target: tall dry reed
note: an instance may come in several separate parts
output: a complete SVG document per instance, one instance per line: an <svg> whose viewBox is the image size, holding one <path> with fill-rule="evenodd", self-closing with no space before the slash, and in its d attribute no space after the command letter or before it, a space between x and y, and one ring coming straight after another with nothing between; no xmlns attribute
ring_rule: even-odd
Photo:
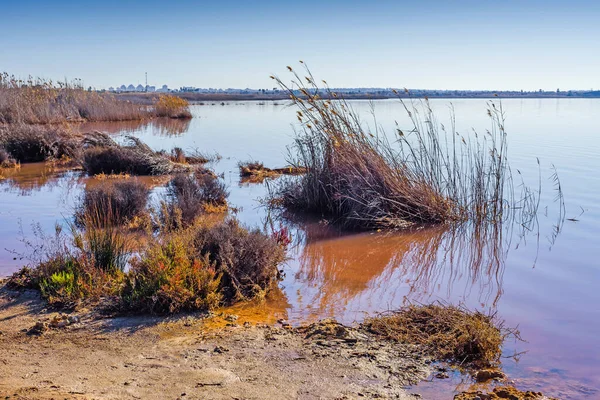
<svg viewBox="0 0 600 400"><path fill-rule="evenodd" d="M439 123L428 99L408 102L399 99L412 125L409 129L402 129L398 126L393 134L387 134L380 129L376 120L373 129L369 129L349 103L332 91L324 80L322 90L307 67L303 78L289 66L293 76L292 84L287 84L278 77L272 77L289 95L292 102L297 108L297 117L301 127L296 133L295 144L291 151L291 163L298 167L307 167L307 173L298 179L285 180L277 192L277 200L286 208L319 213L353 229L402 228L417 223L436 223L466 221L498 223L522 201L535 204L534 197L515 200L512 176L507 159L507 136L504 125L504 112L501 105L488 102L488 114L492 127L484 134L461 135L456 131L453 114L450 129Z"/></svg>
<svg viewBox="0 0 600 400"><path fill-rule="evenodd" d="M85 90L80 80L61 82L54 82L50 80L30 77L23 80L4 72L0 74L0 123L53 124L53 123L85 121L125 121L164 116L174 118L191 118L191 114L186 100L173 96L160 96L153 108L143 104L120 99L112 93L98 92L89 88Z"/></svg>

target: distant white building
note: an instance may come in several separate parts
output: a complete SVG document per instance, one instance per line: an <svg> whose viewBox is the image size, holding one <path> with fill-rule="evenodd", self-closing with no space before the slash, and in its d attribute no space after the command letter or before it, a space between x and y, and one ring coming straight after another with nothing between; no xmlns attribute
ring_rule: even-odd
<svg viewBox="0 0 600 400"><path fill-rule="evenodd" d="M138 84L135 89L136 92L144 92L144 86L140 84Z"/></svg>
<svg viewBox="0 0 600 400"><path fill-rule="evenodd" d="M115 91L115 88L111 86L111 87L108 88L108 91L113 92Z"/></svg>
<svg viewBox="0 0 600 400"><path fill-rule="evenodd" d="M156 91L156 87L154 86L146 86L146 92L154 92Z"/></svg>
<svg viewBox="0 0 600 400"><path fill-rule="evenodd" d="M126 91L127 89L128 88L124 85L122 85L117 89L120 91Z"/></svg>
<svg viewBox="0 0 600 400"><path fill-rule="evenodd" d="M128 91L135 91L136 89L134 85L133 84L129 84L126 89Z"/></svg>
<svg viewBox="0 0 600 400"><path fill-rule="evenodd" d="M156 90L158 92L168 92L170 91L167 85L163 85L161 88Z"/></svg>

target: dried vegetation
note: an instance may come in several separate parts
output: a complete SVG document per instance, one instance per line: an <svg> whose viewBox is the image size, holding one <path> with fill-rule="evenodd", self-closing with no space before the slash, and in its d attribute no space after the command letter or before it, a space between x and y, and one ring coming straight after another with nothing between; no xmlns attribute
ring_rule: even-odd
<svg viewBox="0 0 600 400"><path fill-rule="evenodd" d="M297 134L291 162L293 166L307 169L307 173L298 178L285 180L273 194L274 200L288 209L317 213L352 229L403 228L413 224L472 221L476 223L498 223L516 208L525 209L536 202L530 191L519 201L515 200L513 182L507 160L507 136L504 126L504 113L501 106L489 102L488 113L492 127L484 134L461 135L451 123L450 129L439 123L428 101L406 103L400 100L410 121L410 129L397 128L391 135L383 132L375 119L372 128L365 124L348 103L327 87L320 89L308 68L304 78L288 67L294 77L290 86L278 78L272 77L288 94L296 107L301 129ZM327 95L325 100L318 94L324 90Z"/></svg>
<svg viewBox="0 0 600 400"><path fill-rule="evenodd" d="M233 218L208 219L202 217L214 209L227 210L227 192L223 184L210 172L191 174L177 174L168 185L168 193L158 213L146 207L149 191L144 185L130 178L103 180L96 186L87 188L75 215L75 223L70 225L70 234L65 234L59 226L53 238L40 234L39 246L33 246L34 259L31 267L25 267L9 280L11 287L27 287L37 289L50 304L57 306L74 306L83 303L107 307L114 311L164 313L173 313L181 311L204 310L246 299L262 298L279 278L279 265L285 260L285 246L274 236L246 228ZM141 246L131 240L132 221L155 214L154 223Z"/></svg>
<svg viewBox="0 0 600 400"><path fill-rule="evenodd" d="M271 169L264 166L263 163L256 161L248 161L246 162L240 162L238 166L242 183L262 183L265 179L278 177L282 175L298 175L306 173L306 169L302 167L296 167L290 166L282 168Z"/></svg>
<svg viewBox="0 0 600 400"><path fill-rule="evenodd" d="M155 105L151 107L121 99L110 93L97 92L93 90L84 88L80 80L75 80L71 82L55 82L43 79L30 77L25 80L20 79L3 72L0 76L0 123L9 124L19 123L34 124L53 124L67 122L96 121L117 121L140 120L153 117L190 118L189 103L185 100L171 95L161 95Z"/></svg>
<svg viewBox="0 0 600 400"><path fill-rule="evenodd" d="M382 337L404 343L423 345L436 360L444 360L462 366L475 369L497 366L501 355L501 346L506 336L511 335L518 337L518 331L505 329L501 321L498 321L494 315L487 315L477 311L473 312L460 307L439 304L411 305L396 311L383 314L366 320L364 325L369 331Z"/></svg>

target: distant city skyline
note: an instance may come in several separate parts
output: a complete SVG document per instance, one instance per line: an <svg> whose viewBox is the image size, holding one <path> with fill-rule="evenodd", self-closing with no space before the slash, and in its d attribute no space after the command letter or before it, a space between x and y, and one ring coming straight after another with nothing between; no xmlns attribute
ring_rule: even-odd
<svg viewBox="0 0 600 400"><path fill-rule="evenodd" d="M122 85L111 86L107 88L92 88L98 91L107 90L113 92L202 92L206 93L227 92L233 92L237 93L244 92L284 92L286 91L278 87L268 88L206 88L191 86L184 86L177 88L172 88L165 84L158 86L154 85L130 84L120 84ZM338 91L342 93L359 92L390 91L402 91L406 90L426 93L429 92L457 92L468 93L472 92L479 93L483 92L490 93L505 93L509 92L514 93L535 93L539 92L546 93L561 93L566 94L571 92L576 93L588 93L596 95L600 95L600 91L593 88L587 89L568 89L562 90L558 88L555 90L546 90L542 89L525 91L526 90L506 90L474 89L465 90L463 89L445 89L407 88L379 87L346 87L334 88L328 87L327 90ZM327 89L321 86L320 90L324 91Z"/></svg>
<svg viewBox="0 0 600 400"><path fill-rule="evenodd" d="M21 77L32 76L58 80L80 78L86 87L107 88L121 82L145 85L145 71L150 85L177 88L184 86L223 88L272 88L271 73L287 78L286 65L296 66L299 59L306 61L317 78L327 80L331 86L348 88L403 87L436 90L587 90L600 88L600 54L597 50L600 33L600 2L588 0L558 1L554 0L506 1L499 3L472 0L415 2L383 0L377 2L332 0L328 1L305 0L301 5L278 1L244 2L237 0L215 2L183 0L167 7L164 2L134 0L93 2L25 0L3 4L0 28L0 69Z"/></svg>

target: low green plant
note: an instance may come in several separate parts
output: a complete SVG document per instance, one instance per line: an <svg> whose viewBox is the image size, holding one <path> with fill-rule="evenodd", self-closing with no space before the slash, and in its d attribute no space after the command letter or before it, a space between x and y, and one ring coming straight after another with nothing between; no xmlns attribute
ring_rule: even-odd
<svg viewBox="0 0 600 400"><path fill-rule="evenodd" d="M210 263L207 257L196 258L190 250L190 240L184 235L170 235L165 241L156 241L142 254L140 258L132 262L131 270L129 271L121 297L122 303L125 309L153 313L173 313L181 311L204 310L215 308L220 302L223 296L219 293L220 275Z"/></svg>
<svg viewBox="0 0 600 400"><path fill-rule="evenodd" d="M53 273L49 278L42 278L40 281L40 290L43 296L47 298L66 298L71 299L79 297L76 291L78 286L77 283L77 279L74 273L68 270L64 270Z"/></svg>

